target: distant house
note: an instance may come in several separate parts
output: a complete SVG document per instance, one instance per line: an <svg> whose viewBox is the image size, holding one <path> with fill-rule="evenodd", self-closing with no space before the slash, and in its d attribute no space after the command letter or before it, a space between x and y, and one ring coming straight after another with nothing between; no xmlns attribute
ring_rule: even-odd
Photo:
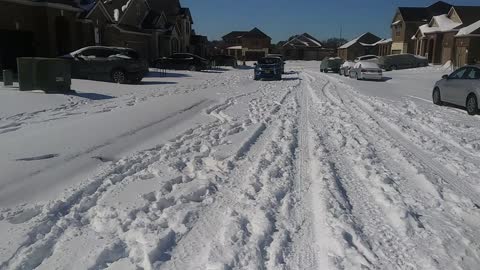
<svg viewBox="0 0 480 270"><path fill-rule="evenodd" d="M391 24L392 36L392 41L391 54L409 53L414 53L415 49L415 43L412 39L420 26L430 22L433 17L439 15L448 13L452 5L441 1L439 1L427 7L398 7Z"/></svg>
<svg viewBox="0 0 480 270"><path fill-rule="evenodd" d="M225 49L228 55L234 56L238 59L242 59L251 61L256 60L264 56L269 53L269 49L271 45L271 38L267 35L257 28L253 28L252 30L248 31L234 31L222 37L226 45Z"/></svg>
<svg viewBox="0 0 480 270"><path fill-rule="evenodd" d="M377 56L379 47L378 48L378 43L382 41L382 39L374 34L367 32L350 41L343 45L338 48L338 57L339 57L345 60L352 60L360 56L372 54Z"/></svg>
<svg viewBox="0 0 480 270"><path fill-rule="evenodd" d="M281 46L281 53L286 59L291 60L321 60L327 56L332 56L334 50L324 48L321 42L312 36L307 33L302 34L293 36Z"/></svg>
<svg viewBox="0 0 480 270"><path fill-rule="evenodd" d="M474 24L480 21L480 6L454 6L445 14L434 16L429 23L420 26L415 34L412 38L415 42L415 54L426 56L432 64L443 64L449 61L453 61L458 66L462 66L468 63L475 62L474 59L479 59L480 47L478 41L480 39L476 34L479 28Z"/></svg>

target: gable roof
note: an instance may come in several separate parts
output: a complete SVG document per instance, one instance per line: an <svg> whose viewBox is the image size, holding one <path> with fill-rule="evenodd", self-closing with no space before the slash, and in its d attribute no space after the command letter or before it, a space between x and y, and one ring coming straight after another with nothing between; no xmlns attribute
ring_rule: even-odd
<svg viewBox="0 0 480 270"><path fill-rule="evenodd" d="M109 22L113 22L113 19L108 12L104 5L102 1L97 1L96 3L88 12L84 17L87 19L90 19L90 17L94 12L98 8L101 12Z"/></svg>
<svg viewBox="0 0 480 270"><path fill-rule="evenodd" d="M430 33L443 32L455 31L455 28L463 24L456 22L449 18L447 14L443 14L438 16L434 16L431 21L427 24L421 25L417 31L417 33L419 32L423 36L426 34Z"/></svg>
<svg viewBox="0 0 480 270"><path fill-rule="evenodd" d="M318 48L323 47L323 46L320 41L319 41L312 36L307 33L303 33L305 34L298 35L291 37L284 45L283 43L283 47L287 46L294 47L303 47Z"/></svg>
<svg viewBox="0 0 480 270"><path fill-rule="evenodd" d="M460 18L462 22L462 26L467 26L476 22L480 19L480 6L453 6L452 9L454 9Z"/></svg>
<svg viewBox="0 0 480 270"><path fill-rule="evenodd" d="M270 37L256 27L249 31L233 31L227 34L222 37L225 41L227 39L244 38L266 38L271 39Z"/></svg>
<svg viewBox="0 0 480 270"><path fill-rule="evenodd" d="M106 1L100 0L98 1L102 1L104 6L107 12L113 20L115 22L116 22L120 21L121 13L123 13L122 9L125 10L129 5L131 0L104 0Z"/></svg>
<svg viewBox="0 0 480 270"><path fill-rule="evenodd" d="M404 21L421 22L428 22L433 16L437 16L439 15L448 13L452 6L449 4L442 1L439 1L427 7L399 7L398 9Z"/></svg>
<svg viewBox="0 0 480 270"><path fill-rule="evenodd" d="M190 9L188 8L181 8L179 14L185 17L188 17L189 18L191 23L194 24L192 15L191 14Z"/></svg>
<svg viewBox="0 0 480 270"><path fill-rule="evenodd" d="M346 49L358 43L362 45L363 46L374 46L378 44L378 42L382 40L381 38L369 32L368 32L361 35L339 47L339 49ZM369 43L364 40L368 38L373 40L377 40L373 43Z"/></svg>
<svg viewBox="0 0 480 270"><path fill-rule="evenodd" d="M246 31L233 31L223 36L223 37L221 38L226 39L241 38L243 36L248 32Z"/></svg>
<svg viewBox="0 0 480 270"><path fill-rule="evenodd" d="M257 28L255 27L250 31L246 33L243 37L252 38L266 38L271 39L270 37L263 32Z"/></svg>

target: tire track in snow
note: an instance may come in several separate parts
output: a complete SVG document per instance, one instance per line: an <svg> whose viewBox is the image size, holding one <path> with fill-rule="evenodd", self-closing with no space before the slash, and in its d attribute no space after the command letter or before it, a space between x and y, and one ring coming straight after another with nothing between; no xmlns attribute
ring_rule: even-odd
<svg viewBox="0 0 480 270"><path fill-rule="evenodd" d="M471 212L462 214L463 210L458 209L455 201L445 201L444 196L440 197L443 192L432 185L424 176L434 180L437 176L427 168L419 167L419 163L412 163L412 156L397 146L398 142L395 137L391 137L369 114L359 113L362 109L357 107L353 101L353 97L345 97L342 93L347 90L337 89L337 85L329 82L329 87L325 87L325 94L340 107L348 107L351 111L359 110L353 115L358 127L374 147L372 153L384 168L379 167L388 177L385 182L378 181L377 188L382 190L381 194L386 197L388 203L396 203L392 211L398 212L398 217L403 218L406 228L399 227L406 231L404 237L411 238L416 245L415 249L424 251L431 256L430 261L426 263L429 268L451 269L458 267L465 269L471 267L473 258L478 258L479 245L465 245L460 243L474 243L478 241L474 231L478 231L478 225L471 228L465 224L457 223L457 220L462 220L464 215L475 215L479 221L478 213ZM466 262L462 259L462 255L468 258ZM453 240L460 238L464 241ZM335 93L339 97L334 97Z"/></svg>
<svg viewBox="0 0 480 270"><path fill-rule="evenodd" d="M345 221L350 224L351 232L346 230L338 232L348 245L359 253L364 260L363 265L371 263L385 269L415 269L413 257L408 249L412 244L404 241L385 219L385 212L377 205L375 197L363 182L368 182L370 177L380 174L372 163L360 162L362 155L369 155L369 145L352 126L348 113L341 110L323 93L329 84L326 80L320 87L320 92L316 92L311 85L307 86L315 106L311 108L312 119L311 124L319 144L319 148L326 156L322 157L325 166L329 166L323 170L332 175L331 179L338 183L332 186L339 189L340 205L344 206L343 212L350 217ZM306 74L309 85L316 80L313 76ZM355 152L344 152L349 149L355 149Z"/></svg>

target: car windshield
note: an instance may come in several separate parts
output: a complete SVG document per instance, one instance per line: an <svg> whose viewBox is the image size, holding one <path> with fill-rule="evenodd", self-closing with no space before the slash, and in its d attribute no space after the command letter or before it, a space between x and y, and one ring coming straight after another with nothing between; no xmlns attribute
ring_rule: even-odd
<svg viewBox="0 0 480 270"><path fill-rule="evenodd" d="M278 58L263 58L258 61L259 64L276 64L280 62L280 59Z"/></svg>

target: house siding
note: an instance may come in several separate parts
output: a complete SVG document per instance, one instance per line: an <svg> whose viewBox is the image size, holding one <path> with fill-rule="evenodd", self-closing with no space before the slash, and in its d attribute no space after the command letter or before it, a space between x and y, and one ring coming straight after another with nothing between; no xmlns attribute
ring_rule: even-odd
<svg viewBox="0 0 480 270"><path fill-rule="evenodd" d="M56 57L79 48L84 42L83 33L88 30L87 26L77 20L77 16L78 12L67 6L63 9L41 5L39 6L33 6L17 3L0 1L0 35L8 37L0 43L0 68L5 68L16 69L16 57L28 56Z"/></svg>

